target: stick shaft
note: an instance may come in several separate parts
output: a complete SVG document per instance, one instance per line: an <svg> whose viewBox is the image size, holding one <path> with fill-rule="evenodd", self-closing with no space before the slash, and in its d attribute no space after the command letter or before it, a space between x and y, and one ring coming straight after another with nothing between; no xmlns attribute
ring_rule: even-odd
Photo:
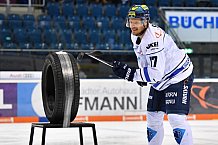
<svg viewBox="0 0 218 145"><path fill-rule="evenodd" d="M105 61L98 58L89 54L85 53L85 54L94 59L110 67L112 67L114 66L106 62Z"/></svg>

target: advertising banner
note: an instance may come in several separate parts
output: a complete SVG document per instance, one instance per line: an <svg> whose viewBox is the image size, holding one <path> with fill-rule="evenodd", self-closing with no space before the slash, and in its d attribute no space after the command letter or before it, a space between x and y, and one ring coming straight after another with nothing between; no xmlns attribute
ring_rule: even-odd
<svg viewBox="0 0 218 145"><path fill-rule="evenodd" d="M88 80L84 79L81 79L80 93L80 99L78 115L82 116L91 115L124 115L145 114L146 110L146 103L149 90L149 87L144 87L143 91L136 83L129 83L123 80L109 80L101 79L103 80L96 79L92 79ZM42 100L41 87L41 82L32 81L32 83L28 81L24 80L16 81L16 83L10 82L12 83L0 83L0 110L1 116L34 116L45 117Z"/></svg>
<svg viewBox="0 0 218 145"><path fill-rule="evenodd" d="M3 117L12 116L16 116L17 114L17 84L15 83L0 83L0 117L5 116Z"/></svg>
<svg viewBox="0 0 218 145"><path fill-rule="evenodd" d="M41 72L29 71L7 71L9 72L5 71L1 71L3 72L0 72L0 80L13 80L11 81L16 80L40 80L41 78L42 73Z"/></svg>
<svg viewBox="0 0 218 145"><path fill-rule="evenodd" d="M197 114L218 114L218 83L210 82L195 82L193 86L191 92L191 104L190 113Z"/></svg>
<svg viewBox="0 0 218 145"><path fill-rule="evenodd" d="M181 41L192 42L218 42L218 12L216 11L188 11L180 10L172 11L166 10L165 13L166 18L169 24L170 29L173 29L177 34L181 40Z"/></svg>
<svg viewBox="0 0 218 145"><path fill-rule="evenodd" d="M108 80L102 79L104 80L95 79L97 80L81 80L81 95L79 109L79 114L82 115L114 115L141 114L145 114L147 98L149 90L149 87L144 87L143 92L141 89L136 83L131 83L124 80L114 79L116 80Z"/></svg>
<svg viewBox="0 0 218 145"><path fill-rule="evenodd" d="M17 86L17 97L18 102L17 102L19 105L17 109L17 115L20 116L37 116L42 117L40 116L45 116L42 103L41 85L40 83L18 83Z"/></svg>
<svg viewBox="0 0 218 145"><path fill-rule="evenodd" d="M80 79L80 97L79 108L77 116L79 118L83 118L80 120L87 120L86 118L97 120L98 118L102 118L98 120L105 120L105 118L108 120L144 120L146 116L146 109L147 100L149 93L150 86L143 87L139 87L136 83L128 82L124 80L120 79ZM40 79L38 80L0 80L0 122L7 122L6 119L12 122L15 120L22 121L17 117L23 118L34 119L32 117L36 117L40 118L45 116L42 99L41 88L41 83ZM205 114L210 114L209 119L218 118L218 79L195 79L193 86L191 90L191 99L190 114L195 114L190 118L194 119L199 118L196 116L202 114L201 118L205 118Z"/></svg>

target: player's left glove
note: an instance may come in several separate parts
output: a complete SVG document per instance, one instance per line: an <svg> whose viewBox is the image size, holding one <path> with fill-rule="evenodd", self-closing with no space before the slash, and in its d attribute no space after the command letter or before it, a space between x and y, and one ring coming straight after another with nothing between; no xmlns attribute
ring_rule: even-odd
<svg viewBox="0 0 218 145"><path fill-rule="evenodd" d="M136 72L136 68L132 67L130 67L126 64L124 64L118 61L114 61L113 64L113 68L112 68L115 75L117 75L119 77L129 81L133 81L134 73Z"/></svg>

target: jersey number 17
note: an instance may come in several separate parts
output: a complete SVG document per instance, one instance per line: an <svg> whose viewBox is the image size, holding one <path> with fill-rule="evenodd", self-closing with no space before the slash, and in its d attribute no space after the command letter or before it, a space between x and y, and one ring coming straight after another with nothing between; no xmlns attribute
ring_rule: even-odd
<svg viewBox="0 0 218 145"><path fill-rule="evenodd" d="M150 59L151 67L156 67L157 61L157 56L151 56Z"/></svg>

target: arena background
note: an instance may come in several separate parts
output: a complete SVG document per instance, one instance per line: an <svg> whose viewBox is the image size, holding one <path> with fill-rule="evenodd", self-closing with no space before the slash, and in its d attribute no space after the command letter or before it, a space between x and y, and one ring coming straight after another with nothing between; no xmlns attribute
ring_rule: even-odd
<svg viewBox="0 0 218 145"><path fill-rule="evenodd" d="M107 61L111 62L116 59L136 67L136 60L130 39L130 31L125 26L125 18L130 5L135 4L146 4L149 6L151 15L151 22L158 25L170 34L174 39L180 48L186 50L194 64L194 68L195 82L192 89L191 104L191 114L188 119L218 119L218 100L217 95L218 59L217 55L218 33L218 2L215 0L157 0L152 1L148 0L123 1L73 0L53 1L15 0L11 1L7 0L1 0L0 3L0 108L0 122L21 122L46 121L42 106L40 84L42 67L46 56L49 52L53 52L62 50L72 53L76 58L79 52L89 52L95 50L99 50L103 52L102 58ZM129 83L122 80L117 79L110 68L99 62L86 57L78 64L80 70L81 82L81 94L80 109L77 120L90 121L107 121L146 120L146 98L141 95L148 93L149 86L144 88L139 88L136 84L129 89Z"/></svg>

